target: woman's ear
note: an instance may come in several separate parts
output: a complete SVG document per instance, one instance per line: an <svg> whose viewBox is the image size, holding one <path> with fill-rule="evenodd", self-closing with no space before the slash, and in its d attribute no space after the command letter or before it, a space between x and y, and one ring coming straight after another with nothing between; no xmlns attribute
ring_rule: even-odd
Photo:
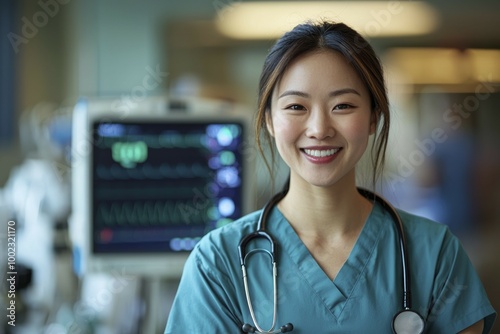
<svg viewBox="0 0 500 334"><path fill-rule="evenodd" d="M274 136L274 131L272 121L271 113L270 109L266 109L265 113L265 117L266 127L269 133L273 138Z"/></svg>

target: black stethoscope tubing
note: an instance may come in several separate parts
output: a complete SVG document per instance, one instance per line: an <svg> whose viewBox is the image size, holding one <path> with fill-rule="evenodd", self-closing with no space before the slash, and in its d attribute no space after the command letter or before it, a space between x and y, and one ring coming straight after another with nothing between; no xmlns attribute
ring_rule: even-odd
<svg viewBox="0 0 500 334"><path fill-rule="evenodd" d="M389 213L395 224L398 235L399 245L401 257L403 294L402 303L402 310L395 315L393 321L393 328L396 333L395 325L399 316L404 313L411 314L410 318L403 316L399 318L409 319L402 322L409 321L420 322L416 327L418 333L423 331L424 323L423 319L419 314L412 310L410 270L406 239L401 218L394 207L379 195L366 189L357 187L358 192L366 198L378 203ZM243 237L238 247L240 263L244 272L245 286L246 284L246 270L245 263L247 255L246 248L248 243L255 239L266 239L270 244L270 251L265 251L269 255L274 267L276 263L275 253L277 248L277 244L275 240L266 230L266 223L270 212L284 197L287 193L289 188L287 183L282 191L273 196L270 201L266 204L259 218L257 230ZM255 332L255 328L247 324L242 327L250 328ZM293 325L288 324L282 328L288 326L289 331L293 330ZM272 330L267 333L274 333Z"/></svg>
<svg viewBox="0 0 500 334"><path fill-rule="evenodd" d="M363 188L358 188L358 192L362 194L366 198L372 197L374 201L378 202L391 216L392 219L395 223L399 239L399 243L401 258L402 270L403 280L402 278L403 290L403 299L402 306L405 311L412 308L411 296L410 269L407 248L407 243L405 235L403 228L403 224L401 219L395 208L388 202L380 196L375 193L370 191Z"/></svg>
<svg viewBox="0 0 500 334"><path fill-rule="evenodd" d="M378 195L372 192L362 188L358 188L358 190L365 198L371 198L383 206L383 207L391 216L395 223L399 238L399 244L401 256L403 279L403 301L402 305L403 309L411 309L411 289L409 260L407 254L406 239L403 230L403 225L401 220L394 207ZM266 231L265 225L270 211L275 207L277 203L283 199L288 190L284 190L275 195L267 204L264 208L262 213L259 218L257 230L243 238L238 248L239 252L240 264L244 266L244 259L246 255L246 247L249 242L256 238L264 238L268 240L271 246L271 250L270 250L272 261L275 262L274 258L276 247L276 242Z"/></svg>

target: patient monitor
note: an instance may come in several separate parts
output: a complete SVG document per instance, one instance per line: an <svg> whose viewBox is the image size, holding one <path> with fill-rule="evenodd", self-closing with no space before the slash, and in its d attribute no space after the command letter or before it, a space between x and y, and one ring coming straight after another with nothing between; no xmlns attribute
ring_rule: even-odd
<svg viewBox="0 0 500 334"><path fill-rule="evenodd" d="M81 99L75 107L73 117L72 158L72 202L71 235L74 246L75 269L77 273L124 271L130 274L176 278L180 277L184 263L189 253L200 239L211 230L230 223L252 209L252 190L248 178L249 164L253 161L249 147L249 112L231 103L209 100L150 97L129 108L118 107L117 98Z"/></svg>

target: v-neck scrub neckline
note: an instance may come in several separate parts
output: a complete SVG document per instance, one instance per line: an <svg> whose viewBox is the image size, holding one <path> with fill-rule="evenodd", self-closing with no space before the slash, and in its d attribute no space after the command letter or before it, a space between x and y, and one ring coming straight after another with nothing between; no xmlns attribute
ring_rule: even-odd
<svg viewBox="0 0 500 334"><path fill-rule="evenodd" d="M379 204L375 203L347 259L341 268L333 281L327 275L315 260L296 232L278 208L275 208L271 214L269 220L273 223L268 225L269 232L273 235L277 235L279 240L279 247L286 251L282 251L283 256L288 256L295 265L300 273L324 303L325 307L330 310L337 320L340 316L344 305L353 291L358 283L360 278L372 256L373 252L379 241L380 235L389 221L383 219L385 213ZM388 228L394 228L392 225Z"/></svg>

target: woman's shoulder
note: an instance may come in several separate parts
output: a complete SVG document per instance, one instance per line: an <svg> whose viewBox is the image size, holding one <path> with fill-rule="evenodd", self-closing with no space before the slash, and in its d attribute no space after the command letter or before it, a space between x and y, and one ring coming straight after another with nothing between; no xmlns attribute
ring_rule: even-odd
<svg viewBox="0 0 500 334"><path fill-rule="evenodd" d="M254 231L257 225L259 217L259 210L246 215L224 226L216 228L204 235L192 250L186 262L184 269L190 272L202 272L209 273L214 277L230 276L230 273L239 272L239 268L238 245L243 236Z"/></svg>
<svg viewBox="0 0 500 334"><path fill-rule="evenodd" d="M222 257L226 254L238 253L236 250L241 239L246 235L256 230L260 214L260 211L255 211L244 216L228 224L213 230L204 235L193 250L193 253L200 257L201 253L205 256L215 253Z"/></svg>
<svg viewBox="0 0 500 334"><path fill-rule="evenodd" d="M245 215L238 219L219 228L213 230L206 235L203 239L207 239L212 241L232 239L237 237L241 237L256 230L261 211L259 210Z"/></svg>
<svg viewBox="0 0 500 334"><path fill-rule="evenodd" d="M462 252L462 246L460 240L451 231L447 225L428 218L398 209L398 213L402 220L407 241L411 248L417 249L420 254L423 252L428 252L437 256L443 256L446 254L453 257L458 252Z"/></svg>
<svg viewBox="0 0 500 334"><path fill-rule="evenodd" d="M451 234L449 229L447 225L441 223L426 217L408 212L408 211L397 209L397 211L403 223L406 233L411 234L431 235L435 237L438 236L443 236Z"/></svg>
<svg viewBox="0 0 500 334"><path fill-rule="evenodd" d="M422 309L429 313L427 326L430 332L442 332L453 323L456 328L455 332L467 327L481 319L485 319L485 333L489 331L495 318L495 311L491 306L485 293L480 279L459 238L452 233L447 225L435 221L418 215L398 210L403 222L409 251L410 263L414 280L418 282L418 291L432 291L433 306L427 303L422 304ZM416 293L413 300L417 300L424 295ZM450 322L450 318L455 320Z"/></svg>

